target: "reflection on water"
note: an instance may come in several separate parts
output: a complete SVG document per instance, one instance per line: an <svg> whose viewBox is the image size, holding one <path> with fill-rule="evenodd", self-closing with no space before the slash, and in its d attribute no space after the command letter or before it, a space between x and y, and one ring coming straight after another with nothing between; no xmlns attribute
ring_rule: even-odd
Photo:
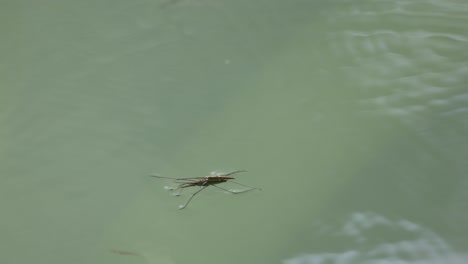
<svg viewBox="0 0 468 264"><path fill-rule="evenodd" d="M350 246L345 250L338 252L307 254L292 258L284 261L285 264L421 264L425 263L444 264L456 264L467 263L468 256L457 255L448 243L440 236L429 229L410 221L402 219L390 219L374 213L366 212L364 213L354 213L337 226L322 226L325 236L331 237L337 241L347 241Z"/></svg>

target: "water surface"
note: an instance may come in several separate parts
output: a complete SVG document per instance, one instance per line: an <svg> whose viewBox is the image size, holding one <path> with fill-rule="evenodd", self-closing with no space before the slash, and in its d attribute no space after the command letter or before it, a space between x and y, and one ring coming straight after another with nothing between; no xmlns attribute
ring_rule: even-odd
<svg viewBox="0 0 468 264"><path fill-rule="evenodd" d="M173 1L21 1L2 1L2 24L0 107L0 203L2 210L0 263L205 263L464 263L468 261L465 239L468 235L467 187L468 123L468 33L468 5L461 1L239 1L181 0ZM228 171L248 169L237 181L264 189L235 196L210 187L196 196L188 208L178 211L178 205L188 200L190 190L177 198L163 188L171 182L147 177L151 172L170 177L199 177L216 170Z"/></svg>

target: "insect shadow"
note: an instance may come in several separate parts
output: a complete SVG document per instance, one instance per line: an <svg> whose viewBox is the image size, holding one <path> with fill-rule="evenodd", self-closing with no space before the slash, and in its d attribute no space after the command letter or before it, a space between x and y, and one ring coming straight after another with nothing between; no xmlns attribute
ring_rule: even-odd
<svg viewBox="0 0 468 264"><path fill-rule="evenodd" d="M178 209L182 209L186 208L195 195L199 193L208 187L212 186L231 193L236 194L242 193L256 189L261 190L260 188L257 188L232 181L236 178L231 175L236 174L236 173L247 172L245 169L236 171L224 174L208 175L210 176L187 178L179 178L165 177L157 175L149 175L152 177L167 179L172 179L176 183L180 184L175 188L169 188L167 189L179 191L174 195L179 196L184 188L198 186L201 188L193 193L189 199L184 205L180 205ZM249 188L245 190L239 191L234 191L230 190L217 186L217 184L228 182L228 181Z"/></svg>

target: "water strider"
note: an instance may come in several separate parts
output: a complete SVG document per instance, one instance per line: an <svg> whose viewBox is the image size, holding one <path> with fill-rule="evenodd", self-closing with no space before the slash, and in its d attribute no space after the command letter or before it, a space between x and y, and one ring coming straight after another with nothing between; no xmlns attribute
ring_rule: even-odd
<svg viewBox="0 0 468 264"><path fill-rule="evenodd" d="M207 187L212 186L234 194L241 193L256 189L261 190L260 188L251 187L243 184L231 181L236 178L230 175L242 172L247 172L245 169L236 171L224 174L216 174L202 177L184 178L180 178L164 177L157 175L149 175L152 177L168 179L173 179L177 183L181 183L175 188L168 188L171 190L178 190L180 191L174 195L178 196L182 193L182 189L190 187L197 186L202 187L194 193L192 195L189 199L184 205L180 205L178 209L184 209L188 205L195 195L207 188ZM239 191L233 191L225 189L221 187L217 186L217 184L228 182L228 181L236 184L250 188L250 189Z"/></svg>

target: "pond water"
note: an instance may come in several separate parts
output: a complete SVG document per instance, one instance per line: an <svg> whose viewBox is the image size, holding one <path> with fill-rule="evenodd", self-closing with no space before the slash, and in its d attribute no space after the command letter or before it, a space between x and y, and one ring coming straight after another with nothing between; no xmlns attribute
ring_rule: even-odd
<svg viewBox="0 0 468 264"><path fill-rule="evenodd" d="M0 69L0 153L1 263L168 263L196 263L373 264L468 263L468 209L468 161L468 3L458 0L404 0L312 1L248 0L24 1L4 0L0 5L2 39ZM236 195L211 187L198 194L184 210L177 210L199 188L185 189L179 198L163 187L175 185L170 180L147 177L153 173L167 177L201 177L213 171L228 171L249 170L236 176L236 182L263 189ZM219 187L241 190L245 187L227 183Z"/></svg>

